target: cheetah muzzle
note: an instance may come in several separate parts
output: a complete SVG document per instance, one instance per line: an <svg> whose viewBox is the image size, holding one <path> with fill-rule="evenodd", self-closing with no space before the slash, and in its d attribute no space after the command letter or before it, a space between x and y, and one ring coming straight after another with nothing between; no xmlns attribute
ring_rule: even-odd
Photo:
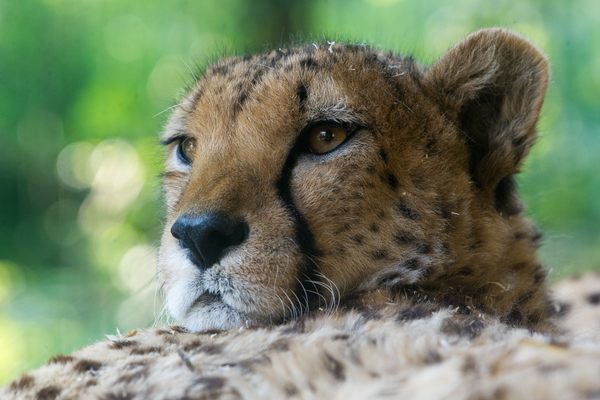
<svg viewBox="0 0 600 400"><path fill-rule="evenodd" d="M411 59L360 45L316 44L245 57L226 58L209 67L174 109L162 136L167 150L164 184L167 217L160 250L159 270L169 312L192 331L278 323L317 309L328 311L337 307L375 306L383 302L427 299L441 304L489 312L512 324L541 329L547 323L550 309L545 287L545 273L535 257L540 235L522 215L514 178L536 137L535 129L547 84L548 69L545 57L525 39L502 29L487 29L468 36L429 67L419 66Z"/></svg>

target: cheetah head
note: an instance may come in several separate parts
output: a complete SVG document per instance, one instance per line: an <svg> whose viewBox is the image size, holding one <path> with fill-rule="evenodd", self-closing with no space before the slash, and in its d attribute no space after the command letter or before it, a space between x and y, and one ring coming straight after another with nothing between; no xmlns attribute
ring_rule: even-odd
<svg viewBox="0 0 600 400"><path fill-rule="evenodd" d="M522 38L504 30L493 29L474 32L427 69L416 65L413 60L359 45L315 44L248 57L227 58L211 66L178 103L162 135L167 151L164 186L167 213L158 264L169 312L191 330L224 329L240 326L280 322L313 308L333 307L348 296L383 287L417 287L474 301L509 316L517 302L537 302L541 296L528 290L540 278L533 245L535 238L529 225L521 216L513 178L532 144L547 82L547 63L539 51Z"/></svg>

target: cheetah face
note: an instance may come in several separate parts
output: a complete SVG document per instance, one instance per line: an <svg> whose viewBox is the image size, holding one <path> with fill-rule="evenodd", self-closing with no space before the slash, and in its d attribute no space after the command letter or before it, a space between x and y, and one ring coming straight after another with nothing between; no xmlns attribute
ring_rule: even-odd
<svg viewBox="0 0 600 400"><path fill-rule="evenodd" d="M166 295L166 305L171 314L191 330L224 329L240 326L281 322L314 308L332 308L350 293L387 284L413 284L430 278L460 254L462 236L470 226L473 202L497 216L513 205L511 192L498 200L497 189L512 174L520 160L513 157L506 169L496 161L493 173L477 166L494 155L479 150L476 156L461 130L480 131L479 119L465 119L460 110L482 103L481 112L500 123L504 117L492 92L481 95L468 92L493 87L506 76L490 72L489 77L463 78L482 80L477 87L455 75L445 75L462 58L462 67L481 62L453 53L425 73L410 59L382 53L365 46L328 45L274 51L260 56L224 59L207 70L178 105L167 124L163 138L167 151L164 184L167 213L159 259L160 275ZM524 135L531 127L529 121L513 133L525 153L533 137ZM488 41L515 40L521 44L526 42L505 32L495 31L483 38ZM470 67L485 69L505 54L488 54L490 65ZM526 107L536 114L542 102L536 99ZM522 59L544 62L537 51ZM543 82L535 93L543 91Z"/></svg>

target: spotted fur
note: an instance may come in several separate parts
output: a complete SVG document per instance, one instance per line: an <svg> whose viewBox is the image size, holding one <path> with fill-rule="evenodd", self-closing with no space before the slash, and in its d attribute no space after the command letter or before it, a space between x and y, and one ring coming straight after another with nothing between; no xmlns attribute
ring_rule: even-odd
<svg viewBox="0 0 600 400"><path fill-rule="evenodd" d="M443 307L437 302L415 301L413 296L402 296L403 300L392 303L379 302L351 309L340 308L334 313L318 311L276 326L193 333L179 326L137 330L121 336L114 336L67 356L53 356L46 365L23 375L0 390L1 399L146 399L150 398L191 399L339 398L358 399L401 398L424 399L596 399L600 393L600 304L595 300L600 286L600 274L561 281L555 287L558 309L557 323L561 333L543 334L509 326L495 317L465 309Z"/></svg>

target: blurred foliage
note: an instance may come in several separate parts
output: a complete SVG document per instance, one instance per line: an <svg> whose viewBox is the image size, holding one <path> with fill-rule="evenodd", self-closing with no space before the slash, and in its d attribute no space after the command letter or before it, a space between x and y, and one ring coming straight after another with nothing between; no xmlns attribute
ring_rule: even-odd
<svg viewBox="0 0 600 400"><path fill-rule="evenodd" d="M380 0L245 1L241 0L202 1L0 0L0 385L58 352L68 352L111 332L152 324L160 309L155 299L155 257L161 218L158 182L161 158L156 137L179 90L190 80L192 70L222 54L282 45L291 38L365 41L402 52L414 53L419 61L430 62L470 31L485 26L510 27L534 40L548 55L552 63L552 80L540 127L541 136L523 171L520 181L529 212L547 234L541 257L557 277L600 265L600 174L598 170L600 112L600 3L594 0L436 1Z"/></svg>

